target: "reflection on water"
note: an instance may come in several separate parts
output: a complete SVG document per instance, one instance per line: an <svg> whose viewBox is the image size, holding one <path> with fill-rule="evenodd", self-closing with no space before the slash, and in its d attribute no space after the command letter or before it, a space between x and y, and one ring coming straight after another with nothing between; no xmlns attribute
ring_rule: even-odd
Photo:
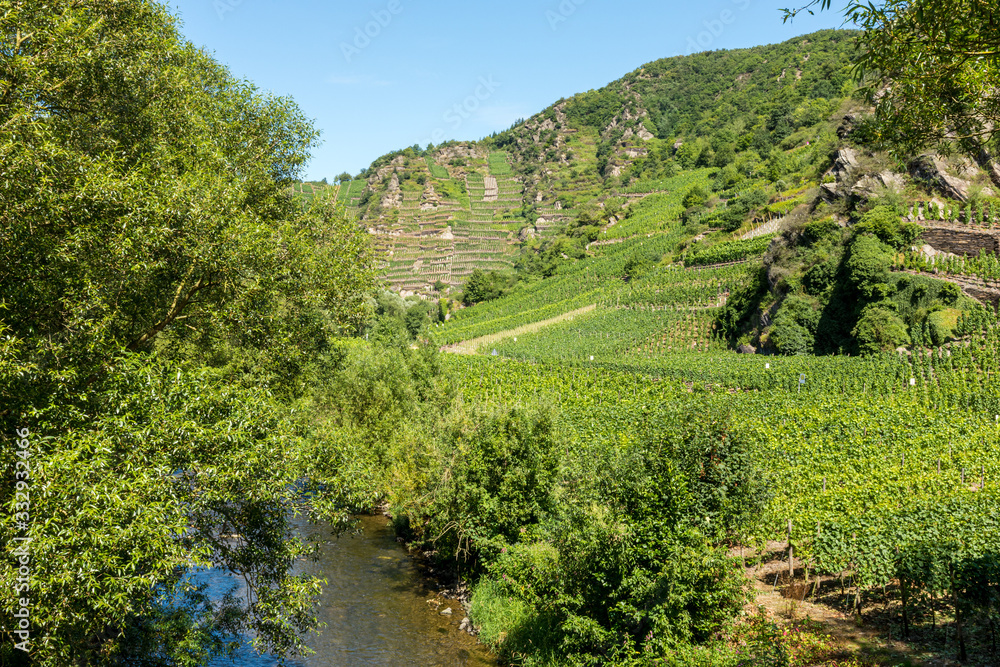
<svg viewBox="0 0 1000 667"><path fill-rule="evenodd" d="M361 517L362 535L331 537L328 525L300 523L300 532L323 538L318 561L302 564L302 571L327 580L317 610L319 620L328 624L319 633L308 636L307 643L316 654L285 663L297 667L369 666L478 667L496 664L475 639L457 629L464 615L460 604L446 599L440 609L451 607L455 613L446 617L427 601L436 596L429 590L405 551L396 541L384 517ZM278 663L273 658L257 655L244 647L234 663L251 667L270 667ZM211 572L204 575L216 594L222 595L234 582L221 573ZM214 667L234 664L226 659L213 662Z"/></svg>

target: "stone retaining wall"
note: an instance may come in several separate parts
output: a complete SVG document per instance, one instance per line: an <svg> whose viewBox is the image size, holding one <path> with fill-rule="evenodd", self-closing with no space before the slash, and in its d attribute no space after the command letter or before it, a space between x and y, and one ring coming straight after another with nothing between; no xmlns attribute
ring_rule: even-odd
<svg viewBox="0 0 1000 667"><path fill-rule="evenodd" d="M924 229L922 235L923 241L937 250L961 256L978 256L983 249L989 253L1000 254L1000 231L986 230L972 230L959 225L923 224Z"/></svg>

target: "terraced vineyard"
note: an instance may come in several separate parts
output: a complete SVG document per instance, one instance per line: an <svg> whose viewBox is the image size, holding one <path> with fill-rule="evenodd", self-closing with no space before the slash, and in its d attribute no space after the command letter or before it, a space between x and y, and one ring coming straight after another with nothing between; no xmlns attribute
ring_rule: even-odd
<svg viewBox="0 0 1000 667"><path fill-rule="evenodd" d="M1000 497L1000 375L1000 331L995 324L970 338L967 345L906 358L893 353L867 358L764 358L723 353L659 355L640 341L656 329L634 310L615 316L598 314L551 327L548 336L526 346L507 342L497 346L503 357L449 358L464 383L465 394L494 404L528 406L544 400L558 406L564 426L573 434L570 449L583 459L652 438L669 419L670 406L695 399L727 411L735 434L752 448L745 454L759 460L773 492L765 515L752 531L734 536L748 559L768 541L793 545L796 571L812 584L813 596L845 591L846 604L860 614L874 601L895 600L892 614L911 624L932 594L945 615L959 595L972 595L975 578L958 585L952 577L992 577L991 572L963 569L963 563L992 554L1000 534L996 511ZM961 602L972 623L979 608L971 600ZM691 321L683 312L669 311L663 318ZM691 395L692 390L706 387L710 393Z"/></svg>
<svg viewBox="0 0 1000 667"><path fill-rule="evenodd" d="M428 293L433 292L436 284L458 289L475 268L487 270L511 270L516 253L517 233L525 223L514 215L520 209L522 186L512 175L504 153L493 153L488 160L480 156L454 160L457 164L448 166L430 156L420 159L398 158L378 177L390 184L381 199L381 213L378 219L366 221L376 238L376 245L381 249L388 283L396 291ZM357 201L365 189L371 191L372 185L366 181L351 181L349 193L340 196ZM490 167L498 171L497 176L490 172Z"/></svg>
<svg viewBox="0 0 1000 667"><path fill-rule="evenodd" d="M934 606L953 617L958 609L984 628L986 608L967 598L976 586L988 587L993 570L970 569L969 562L990 562L1000 533L1000 416L1000 324L992 312L980 307L960 322L961 339L946 346L862 357L764 357L730 352L716 329L720 307L756 270L775 233L761 224L766 233L689 249L684 266L663 262L636 272L636 257L668 257L686 236L670 192L650 195L634 202L625 223L633 227L617 244L595 244L593 256L575 263L569 270L500 299L461 312L434 333L435 341L453 343L472 336L493 335L477 356L449 357L469 397L503 406L555 405L573 439L569 449L581 460L652 438L670 420L668 407L698 399L725 411L752 458L761 462L773 494L753 528L730 537L750 559L768 544L786 544L792 570L811 593L861 615L870 604L886 605L906 625ZM998 274L995 254L933 260L915 252L897 255L893 268L975 275L994 281ZM799 205L795 195L778 201L790 202L777 215ZM520 326L517 337L502 333Z"/></svg>

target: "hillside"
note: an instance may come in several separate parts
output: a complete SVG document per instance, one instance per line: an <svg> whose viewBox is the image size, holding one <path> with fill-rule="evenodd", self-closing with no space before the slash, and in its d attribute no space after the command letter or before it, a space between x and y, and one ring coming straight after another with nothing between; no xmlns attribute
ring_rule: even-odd
<svg viewBox="0 0 1000 667"><path fill-rule="evenodd" d="M407 149L381 158L339 193L381 245L390 291L376 296L367 333L373 342L439 356L466 399L488 410L488 434L463 432L452 449L405 445L437 464L439 477L397 490L411 463L392 468L387 496L410 544L470 581L469 624L509 665L650 664L649 655L664 655L664 665L882 665L995 664L997 455L1000 209L990 177L947 142L927 154L889 154L875 143L869 114L847 73L855 34L827 30L778 45L701 54L652 62L599 90L578 94L484 141ZM749 610L756 601L766 612L715 626L709 617L719 609ZM687 539L711 534L718 561ZM670 493L678 487L691 494L687 505L674 505ZM691 618L716 629L710 637L688 627ZM711 564L728 563L733 589L723 574Z"/></svg>
<svg viewBox="0 0 1000 667"><path fill-rule="evenodd" d="M512 271L521 256L538 252L558 239L563 244L556 256L580 257L586 243L657 231L663 223L683 212L681 198L693 184L712 185L720 198L754 184L782 180L779 190L810 179L833 138L826 121L850 90L846 68L852 33L826 30L778 45L737 51L719 51L652 62L599 90L564 99L503 133L477 142L454 142L424 150L414 147L378 158L357 180L341 186L339 196L377 237L385 258L385 273L393 289L430 295L443 285L459 290L474 268ZM653 193L663 195L664 209L655 219L631 220L614 228L633 201Z"/></svg>
<svg viewBox="0 0 1000 667"><path fill-rule="evenodd" d="M266 93L184 38L176 11L153 0L12 2L0 16L5 48L0 225L0 430L8 458L0 499L7 508L0 575L19 595L0 607L0 667L444 664L515 667L996 667L1000 606L1000 434L1000 167L985 173L1000 141L983 146L954 131L956 118L975 128L989 111L970 84L1000 91L1000 54L971 64L961 50L945 55L944 88L973 91L971 105L920 92L934 142L893 143L884 123L913 99L894 75L855 90L846 73L856 35L831 30L766 47L652 62L601 89L573 96L483 141L401 150L333 183L296 181L321 132L291 98ZM945 16L956 39L1000 41L988 13L936 12L922 0L860 38L897 49L900 22ZM310 39L300 31L277 30L273 11L257 19L287 61L288 83L316 87L295 45ZM451 53L459 32L481 39L483 21L455 15L443 34ZM510 52L483 48L480 63ZM238 21L253 36L250 9ZM359 99L351 114L375 111Z"/></svg>
<svg viewBox="0 0 1000 667"><path fill-rule="evenodd" d="M952 339L977 302L997 302L992 263L979 252L994 253L992 193L986 174L959 158L934 155L904 160L869 148L864 107L851 98L850 60L855 32L822 31L780 44L733 51L718 51L654 61L603 88L562 100L508 130L480 141L408 148L379 158L356 179L338 185L338 197L375 236L388 286L402 294L445 300L432 319L455 318L441 341L453 343L469 319L482 323L467 332L474 338L504 329L509 321L538 321L587 305L621 301L620 289L663 291L663 279L700 295L706 272L676 272L676 267L709 267L744 262L763 268L730 275L704 302L691 303L716 346L782 353L859 353ZM845 264L864 247L879 265L878 276L860 277ZM661 323L647 322L649 338L631 341L641 349L659 349L652 337L668 340ZM855 224L867 215L880 219L863 227L878 240L855 243ZM455 309L510 293L509 299L465 313ZM586 275L601 276L584 290L570 282ZM934 279L904 274L888 277L898 271L936 273ZM960 219L980 232L944 224Z"/></svg>

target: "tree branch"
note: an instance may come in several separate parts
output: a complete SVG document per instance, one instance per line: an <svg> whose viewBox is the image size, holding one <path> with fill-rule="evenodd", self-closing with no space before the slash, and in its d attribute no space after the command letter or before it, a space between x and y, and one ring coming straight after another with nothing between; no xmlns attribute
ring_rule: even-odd
<svg viewBox="0 0 1000 667"><path fill-rule="evenodd" d="M193 264L178 288L174 300L163 319L129 344L126 349L133 352L138 350L178 318L186 307L190 304L193 298L198 292L215 284L211 279L204 276L200 278L185 293L185 286L194 268Z"/></svg>

